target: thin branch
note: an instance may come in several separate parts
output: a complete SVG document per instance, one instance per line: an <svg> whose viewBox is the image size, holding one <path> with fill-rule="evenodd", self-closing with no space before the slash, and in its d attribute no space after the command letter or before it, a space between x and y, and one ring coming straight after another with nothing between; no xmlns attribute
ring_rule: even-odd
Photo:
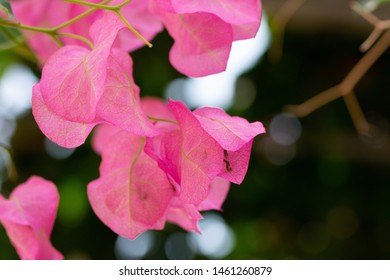
<svg viewBox="0 0 390 280"><path fill-rule="evenodd" d="M360 47L361 52L366 52L378 39L386 29L390 29L390 20L382 20L377 17L372 13L366 9L360 4L359 3L354 1L351 5L351 8L358 14L368 22L374 26L374 29L368 37L362 44Z"/></svg>
<svg viewBox="0 0 390 280"><path fill-rule="evenodd" d="M368 136L372 135L373 127L373 126L369 124L363 112L354 92L352 92L348 94L343 96L344 98L345 103L353 122L359 134L363 135Z"/></svg>
<svg viewBox="0 0 390 280"><path fill-rule="evenodd" d="M331 88L320 93L306 101L300 105L288 105L285 110L299 117L304 117L308 115L319 108L335 100L340 97L351 93L358 82L364 75L387 49L390 44L390 31L387 31L371 49L362 58L352 69L341 83Z"/></svg>
<svg viewBox="0 0 390 280"><path fill-rule="evenodd" d="M357 2L352 2L352 9L355 11L370 23L374 25L374 29L362 45L361 49L365 51L369 50L349 72L341 83L316 95L300 105L287 105L285 110L299 117L303 117L308 115L319 108L341 97L343 97L352 120L358 132L363 135L372 135L374 127L367 122L359 103L354 92L354 89L356 85L373 65L390 46L390 30L387 30L381 38L383 31L390 28L390 20L381 20L373 14L365 9Z"/></svg>

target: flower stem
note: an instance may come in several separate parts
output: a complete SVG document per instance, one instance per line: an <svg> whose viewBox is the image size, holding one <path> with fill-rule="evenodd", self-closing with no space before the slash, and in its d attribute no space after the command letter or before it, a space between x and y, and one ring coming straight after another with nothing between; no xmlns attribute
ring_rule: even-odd
<svg viewBox="0 0 390 280"><path fill-rule="evenodd" d="M157 121L165 122L175 124L177 125L178 123L176 121L167 119L153 117L151 116L147 116L150 120Z"/></svg>
<svg viewBox="0 0 390 280"><path fill-rule="evenodd" d="M75 17L68 21L57 26L52 28L53 31L57 31L74 23L86 17L97 10L99 8L91 8L85 12ZM99 5L104 5L110 2L112 0L105 0L101 2L100 1ZM70 2L72 1L67 1Z"/></svg>
<svg viewBox="0 0 390 280"><path fill-rule="evenodd" d="M89 40L86 38L82 36L71 33L57 33L57 36L63 36L73 38L84 42L89 45L89 46L92 50L94 47L93 43Z"/></svg>
<svg viewBox="0 0 390 280"><path fill-rule="evenodd" d="M150 42L145 39L138 31L134 29L131 25L125 18L121 13L118 9L118 11L114 11L125 24L129 29L135 35L142 41L150 48L153 46Z"/></svg>
<svg viewBox="0 0 390 280"><path fill-rule="evenodd" d="M104 5L107 4L103 2L110 2L108 1L102 1L101 3L95 4L97 3L92 3L84 1L74 0L64 0L67 2L76 4L85 6L92 7L96 9L114 10L116 6L110 6Z"/></svg>

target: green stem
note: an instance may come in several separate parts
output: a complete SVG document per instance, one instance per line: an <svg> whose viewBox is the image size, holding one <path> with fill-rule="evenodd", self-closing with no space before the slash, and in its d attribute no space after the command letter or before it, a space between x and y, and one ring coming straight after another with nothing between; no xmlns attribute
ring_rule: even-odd
<svg viewBox="0 0 390 280"><path fill-rule="evenodd" d="M114 6L119 10L125 5L131 2L133 0L127 0L123 1L120 5L119 3L117 6Z"/></svg>
<svg viewBox="0 0 390 280"><path fill-rule="evenodd" d="M131 25L125 18L121 13L120 11L115 11L115 12L119 17L125 24L130 30L135 35L142 41L150 48L153 46L150 42L145 39L139 32L134 29Z"/></svg>
<svg viewBox="0 0 390 280"><path fill-rule="evenodd" d="M107 2L109 1L104 1L98 4L94 3L87 2L83 1L75 0L64 0L67 2L76 4L85 6L92 7L96 9L114 10L115 10L116 6L110 6L104 5L107 3L103 3L103 2Z"/></svg>
<svg viewBox="0 0 390 280"><path fill-rule="evenodd" d="M153 117L151 116L147 116L150 120L157 121L165 122L170 123L172 123L178 125L178 123L176 121L167 119Z"/></svg>
<svg viewBox="0 0 390 280"><path fill-rule="evenodd" d="M102 1L102 2L97 4L84 1L76 0L66 0L64 1L68 2L85 6L92 7L96 9L101 9L114 11L118 11L125 5L131 2L133 0L126 0L121 3L117 5L113 6L106 5L109 1ZM107 2L105 3L103 2Z"/></svg>
<svg viewBox="0 0 390 280"><path fill-rule="evenodd" d="M86 17L98 9L99 8L92 8L81 14L75 17L70 20L55 27L51 28L52 31L57 31L66 27ZM101 2L100 5L103 5L108 3L112 0L105 0Z"/></svg>
<svg viewBox="0 0 390 280"><path fill-rule="evenodd" d="M71 33L57 33L57 36L61 36L68 37L83 41L84 42L89 45L89 46L92 50L94 47L93 43L89 40L86 38L82 36Z"/></svg>
<svg viewBox="0 0 390 280"><path fill-rule="evenodd" d="M0 26L0 30L11 42L10 46L12 46L12 44L17 45L18 45L23 42L23 37L21 36L14 36L16 35L11 33L9 29Z"/></svg>

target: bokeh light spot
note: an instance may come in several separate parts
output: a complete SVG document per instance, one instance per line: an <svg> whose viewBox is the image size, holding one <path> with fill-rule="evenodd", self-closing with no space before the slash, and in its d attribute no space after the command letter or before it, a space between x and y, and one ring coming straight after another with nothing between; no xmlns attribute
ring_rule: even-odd
<svg viewBox="0 0 390 280"><path fill-rule="evenodd" d="M70 156L74 153L75 149L75 148L70 149L68 148L64 148L58 145L50 140L46 138L44 144L45 149L48 154L49 155L54 158L57 159L64 159Z"/></svg>
<svg viewBox="0 0 390 280"><path fill-rule="evenodd" d="M261 147L265 156L268 160L271 163L278 166L282 166L285 165L291 161L294 157L296 153L296 146L294 145L281 145L275 142L272 138L268 137L267 137L263 139L261 143Z"/></svg>
<svg viewBox="0 0 390 280"><path fill-rule="evenodd" d="M16 118L20 116L27 110L31 108L31 99L32 93L31 89L34 84L39 80L32 72L29 68L23 65L19 64L13 64L6 69L4 74L0 82L0 114L9 117Z"/></svg>
<svg viewBox="0 0 390 280"><path fill-rule="evenodd" d="M118 259L126 260L127 259L131 260L132 259L136 260L137 259L141 259L145 257L151 250L155 242L154 232L150 231L146 231L133 240L119 236L117 238L115 245L115 254Z"/></svg>
<svg viewBox="0 0 390 280"><path fill-rule="evenodd" d="M291 145L295 143L299 139L301 135L301 130L302 130L300 122L295 116L285 113L274 116L269 125L270 131L271 136L275 142L281 145Z"/></svg>
<svg viewBox="0 0 390 280"><path fill-rule="evenodd" d="M191 238L196 246L197 253L213 259L223 258L230 254L234 248L235 244L235 237L233 231L227 226L225 222L221 216L214 213L208 213L204 215L204 219L199 222L199 226L201 230L202 234L191 233Z"/></svg>

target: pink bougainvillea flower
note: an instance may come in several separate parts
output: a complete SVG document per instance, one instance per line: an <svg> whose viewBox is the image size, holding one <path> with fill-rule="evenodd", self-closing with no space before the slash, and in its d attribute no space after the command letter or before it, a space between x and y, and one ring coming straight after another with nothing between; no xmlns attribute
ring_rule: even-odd
<svg viewBox="0 0 390 280"><path fill-rule="evenodd" d="M164 170L177 185L177 189L181 192L182 198L185 202L197 204L206 197L210 183L217 175L239 185L243 180L247 171L253 139L257 135L265 132L263 125L259 122L250 123L243 118L230 116L220 109L206 107L190 112L183 103L171 101L168 107L174 115L178 125L170 124L169 130L155 137L147 139L145 151L159 163L159 167Z"/></svg>
<svg viewBox="0 0 390 280"><path fill-rule="evenodd" d="M128 132L109 125L100 125L95 132L92 145L102 155L102 162L100 166L100 177L88 185L88 196L93 209L102 222L119 235L133 239L145 230L156 229L162 229L166 221L177 224L186 230L199 232L198 222L202 217L200 210L220 209L228 190L228 182L223 179L217 179L211 184L209 193L201 205L184 203L181 199L179 191L172 183L168 175L160 168L155 160L147 155L144 150L145 137L137 136Z"/></svg>
<svg viewBox="0 0 390 280"><path fill-rule="evenodd" d="M222 210L222 205L224 202L227 196L230 186L230 182L227 180L220 177L216 177L211 184L210 187L208 195L204 201L202 201L198 208L200 211L215 210Z"/></svg>
<svg viewBox="0 0 390 280"><path fill-rule="evenodd" d="M58 26L78 16L91 9L90 7L72 3L61 0L42 0L38 1L32 0L20 0L16 1L10 1L15 16L24 24L41 27L46 27L50 28ZM134 0L122 7L121 11L124 17L131 23L134 28L148 40L152 40L155 35L161 31L163 27L161 22L147 9L147 2L143 0ZM28 42L42 64L59 48L58 44L49 36L45 34L36 32L24 31ZM87 16L61 29L60 33L72 33L90 39L89 30L90 26L107 12L100 9L96 9ZM144 46L144 43L129 30L125 30L119 36L119 40L114 45L128 52ZM68 45L76 45L88 47L83 41L75 39L71 37L61 36L60 39L63 44ZM111 5L121 4L122 0L111 1ZM102 0L90 0L91 3L98 3Z"/></svg>
<svg viewBox="0 0 390 280"><path fill-rule="evenodd" d="M100 177L88 185L88 195L95 212L102 221L115 232L123 236L133 239L143 231L151 229L162 229L167 221L178 225L186 230L199 232L198 223L202 216L199 211L220 210L229 190L230 182L240 183L247 170L253 138L265 130L260 122L251 123L239 117L232 117L219 109L206 107L191 112L182 102L170 100L168 104L158 98L145 98L141 103L141 107L154 122L153 124L160 134L148 137L136 135L117 127L106 125L100 125L95 132L92 144L94 148L102 157L100 168Z"/></svg>
<svg viewBox="0 0 390 280"><path fill-rule="evenodd" d="M247 0L243 1L231 0L215 1L199 0L191 1L171 0L172 6L176 12L181 14L190 13L205 12L213 14L217 16L227 23L231 24L233 29L233 34L234 40L246 39L255 37L260 25L261 17L261 2L258 0Z"/></svg>
<svg viewBox="0 0 390 280"><path fill-rule="evenodd" d="M165 222L166 210L170 201L174 191L165 174L149 156L143 152L145 137L138 136L122 130L118 132L111 137L96 141L107 141L107 144L102 152L102 163L100 167L100 178L92 182L88 186L88 196L91 204L94 211L101 220L116 233L122 236L133 239L145 230L154 229L163 229ZM101 132L96 135L104 135Z"/></svg>
<svg viewBox="0 0 390 280"><path fill-rule="evenodd" d="M67 21L73 17L85 12L88 8L83 6L77 5L61 0L42 0L38 1L30 0L20 0L16 1L9 1L14 14L19 21L24 24L39 27L51 28L59 25ZM23 31L31 48L32 48L38 59L42 64L60 47L52 38L46 34L32 31ZM67 27L61 30L61 32L69 32L78 35L87 35L88 29L85 30L85 25L89 24L97 17L94 15L89 15L88 17L81 20L76 23L77 26ZM70 38L60 37L61 41L65 44L78 44L76 45L87 46L84 42ZM100 2L95 0L91 2Z"/></svg>
<svg viewBox="0 0 390 280"><path fill-rule="evenodd" d="M205 107L194 110L194 114L200 122L204 130L217 141L224 151L223 171L218 175L236 184L240 184L244 178L248 167L249 161L253 138L259 134L266 133L263 125L259 122L250 123L246 120L240 117L234 117L230 116L220 109L216 108Z"/></svg>
<svg viewBox="0 0 390 280"><path fill-rule="evenodd" d="M155 15L151 13L148 7L148 1L144 0L132 0L121 9L121 12L126 19L127 19L134 29L144 37L147 41L152 41L155 35L163 30L163 24ZM145 43L138 38L132 31L127 29L122 31L119 35L117 42L117 46L126 51L131 52L135 50L145 46ZM112 5L119 4L124 0L116 0L111 2Z"/></svg>
<svg viewBox="0 0 390 280"><path fill-rule="evenodd" d="M59 201L59 197L58 192L54 184L39 177L33 176L26 182L15 188L8 200L0 196L0 222L4 227L12 243L21 259L63 259L63 255L53 247L50 241L50 237L54 223Z"/></svg>
<svg viewBox="0 0 390 280"><path fill-rule="evenodd" d="M132 61L129 55L120 49L111 49L118 31L124 28L124 24L113 14L107 14L91 27L91 35L94 39L95 47L92 51L79 46L66 46L55 53L48 61L43 69L40 83L34 87L33 96L33 114L42 132L50 139L60 145L69 148L81 145L85 140L92 128L99 123L111 123L136 134L150 136L158 133L140 107L139 90L132 78Z"/></svg>
<svg viewBox="0 0 390 280"><path fill-rule="evenodd" d="M223 151L221 147L209 134L205 132L200 123L190 110L180 101L170 101L168 106L176 118L179 124L181 133L180 160L180 180L181 192L180 196L183 202L197 205L203 201L208 195L209 187L214 178L221 172L221 167L220 163L223 162Z"/></svg>
<svg viewBox="0 0 390 280"><path fill-rule="evenodd" d="M163 22L168 31L175 41L170 53L170 60L173 66L179 71L188 76L195 77L200 77L225 71L231 47L233 41L255 37L260 25L261 15L261 5L259 0L239 1L230 0L226 1L206 1L202 0L190 1L166 0L150 0L149 2L151 11L155 13Z"/></svg>

